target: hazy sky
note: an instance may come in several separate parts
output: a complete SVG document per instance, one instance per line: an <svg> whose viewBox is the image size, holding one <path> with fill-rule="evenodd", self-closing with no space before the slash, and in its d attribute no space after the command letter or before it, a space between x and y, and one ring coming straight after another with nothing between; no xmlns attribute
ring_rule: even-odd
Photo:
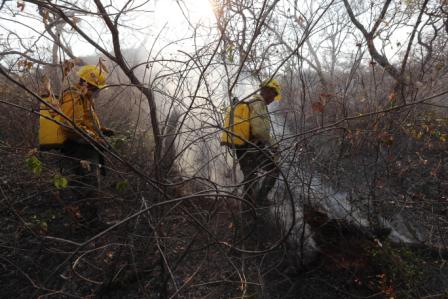
<svg viewBox="0 0 448 299"><path fill-rule="evenodd" d="M196 27L199 23L207 26L214 22L214 15L209 0L186 0L179 2L175 0L159 0L157 1L150 1L143 6L138 7L138 11L132 12L122 15L121 22L123 26L120 30L121 40L125 48L140 45L145 41L147 47L151 47L155 37L159 34L159 39L163 45L177 39L192 37L192 26ZM2 43L7 37L9 42L8 48L17 50L21 48L18 36L22 39L25 46L31 46L37 38L39 47L52 46L45 37L40 37L44 31L44 27L42 23L42 18L38 13L35 5L26 3L24 10L20 13L15 1L7 2L0 15L0 36ZM80 26L101 45L110 49L110 40L103 22L99 21L95 18L80 15ZM92 54L95 50L80 37L69 29L66 24L64 37L71 46L76 56L83 56ZM117 7L122 3L127 1L114 1ZM187 22L185 17L189 17L191 24ZM16 36L7 34L12 31ZM3 43L0 48L6 48ZM139 1L135 1L136 7Z"/></svg>

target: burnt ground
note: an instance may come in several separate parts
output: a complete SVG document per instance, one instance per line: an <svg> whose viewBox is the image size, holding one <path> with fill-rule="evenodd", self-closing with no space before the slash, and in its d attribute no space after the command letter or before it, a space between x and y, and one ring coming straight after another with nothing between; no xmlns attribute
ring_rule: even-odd
<svg viewBox="0 0 448 299"><path fill-rule="evenodd" d="M282 237L282 230L263 224L254 227L252 219L247 220L255 230L251 232L248 225L240 225L238 203L218 197L205 195L192 200L174 203L141 215L100 236L98 234L124 218L160 200L152 189L135 177L111 172L104 181L103 190L95 201L104 225L81 226L77 217L76 205L68 206L61 198L61 193L52 182L52 167L43 166L42 173L38 176L32 173L25 160L30 156L26 149L2 147L0 151L0 202L2 208L0 214L0 298L102 298L384 298L448 298L448 272L446 264L446 252L433 247L396 245L384 240L388 232L375 236L341 220L329 219L318 210L308 210L306 215L320 251L312 262L302 265L288 256L287 244L281 244L271 251L242 253L226 244L250 251L269 247ZM188 182L166 190L173 198L201 191L202 183ZM245 241L239 241L241 228L250 235ZM117 188L117 182L129 181L129 186ZM94 241L83 243L96 235Z"/></svg>

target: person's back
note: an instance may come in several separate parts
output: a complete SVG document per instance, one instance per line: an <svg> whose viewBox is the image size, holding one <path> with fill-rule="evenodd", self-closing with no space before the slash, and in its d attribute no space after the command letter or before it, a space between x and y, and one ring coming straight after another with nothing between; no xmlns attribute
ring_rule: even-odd
<svg viewBox="0 0 448 299"><path fill-rule="evenodd" d="M256 95L249 103L251 135L250 142L257 145L262 145L263 147L272 146L272 139L270 130L271 122L267 106L264 100L260 95Z"/></svg>
<svg viewBox="0 0 448 299"><path fill-rule="evenodd" d="M270 80L262 84L260 90L260 94L247 102L249 109L249 119L247 121L250 125L250 132L249 137L246 142L235 144L229 144L228 140L233 140L227 135L232 131L232 127L226 128L222 135L221 140L226 140L228 146L234 149L242 172L244 176L244 189L245 197L255 203L257 201L263 201L275 183L278 174L275 162L275 153L276 149L273 143L270 130L271 123L267 106L272 103L274 99L279 100L281 98L280 93L280 86L276 80ZM255 187L260 179L260 175L264 176L263 184L259 188ZM265 173L260 174L261 170Z"/></svg>

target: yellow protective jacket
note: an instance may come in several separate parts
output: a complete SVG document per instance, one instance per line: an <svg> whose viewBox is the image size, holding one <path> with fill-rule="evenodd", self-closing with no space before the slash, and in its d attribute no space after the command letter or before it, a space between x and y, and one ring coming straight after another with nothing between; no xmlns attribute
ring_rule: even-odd
<svg viewBox="0 0 448 299"><path fill-rule="evenodd" d="M64 91L61 106L62 111L69 119L75 123L77 127L83 130L93 138L99 141L101 127L99 119L94 108L93 100L90 94L78 84ZM68 128L64 128L68 140L83 143L87 143L84 139L72 129ZM73 126L66 120L62 121L70 127Z"/></svg>
<svg viewBox="0 0 448 299"><path fill-rule="evenodd" d="M256 95L249 105L250 111L250 116L251 138L251 142L256 143L260 143L268 146L272 145L272 138L270 132L271 122L266 104L262 97L258 95Z"/></svg>
<svg viewBox="0 0 448 299"><path fill-rule="evenodd" d="M268 146L272 145L272 140L270 132L270 127L271 123L267 107L263 99L260 95L256 95L253 99L246 102L239 103L238 105L248 105L248 113L243 109L234 109L233 122L233 128L230 128L230 111L227 111L227 113L224 126L226 130L222 132L221 139L221 144L231 145L233 144L239 146L246 144L246 139L253 143L266 145ZM241 138L235 137L237 136L244 136ZM229 131L234 133L232 135Z"/></svg>

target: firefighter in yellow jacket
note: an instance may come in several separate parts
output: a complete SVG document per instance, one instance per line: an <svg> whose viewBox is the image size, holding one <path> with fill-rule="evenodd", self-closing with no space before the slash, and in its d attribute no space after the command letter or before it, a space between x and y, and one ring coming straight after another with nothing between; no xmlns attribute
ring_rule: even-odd
<svg viewBox="0 0 448 299"><path fill-rule="evenodd" d="M94 107L94 98L102 88L106 86L106 71L93 65L85 65L78 72L80 79L78 83L64 91L62 99L61 108L63 113L68 119L62 119L67 126L63 128L66 139L63 145L62 153L65 157L62 163L63 174L69 176L69 188L71 192L71 201L80 208L81 220L88 222L96 218L96 206L94 201L96 196L99 183L99 166L103 164L103 156L82 134L78 134L77 129L88 135L97 142L101 143L103 139L102 135L109 136L113 134L113 131L102 127Z"/></svg>
<svg viewBox="0 0 448 299"><path fill-rule="evenodd" d="M235 109L233 119L233 124L229 124L228 116L226 120L225 129L221 136L221 144L225 144L235 149L236 155L242 172L244 176L245 194L247 198L254 202L263 200L274 185L278 174L277 167L275 164L276 145L271 135L271 122L267 108L274 100L279 101L281 98L281 86L276 80L272 79L266 81L261 84L259 94L255 95L251 100L241 103L247 104L248 110L248 116L240 117ZM254 188L260 178L260 171L263 170L263 184L258 188Z"/></svg>

